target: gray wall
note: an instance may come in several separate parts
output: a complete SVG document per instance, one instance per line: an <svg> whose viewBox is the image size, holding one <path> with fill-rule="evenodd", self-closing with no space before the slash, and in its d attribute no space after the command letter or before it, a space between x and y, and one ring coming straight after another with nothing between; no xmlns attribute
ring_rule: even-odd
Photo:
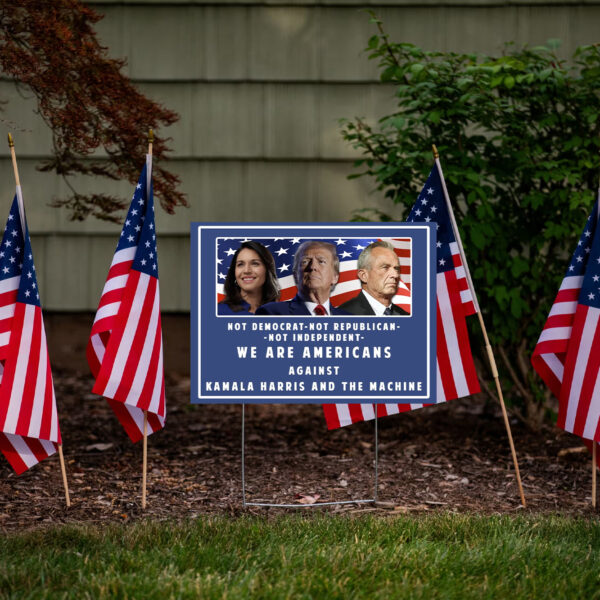
<svg viewBox="0 0 600 600"><path fill-rule="evenodd" d="M172 217L157 209L162 305L164 312L189 310L189 222L197 221L348 221L354 209L369 206L388 207L368 180L347 180L356 153L341 140L337 119L359 115L373 120L394 109L393 88L377 83L377 70L362 51L374 29L362 7L369 6L381 16L394 40L413 42L427 49L498 52L506 40L535 44L550 38L562 38L564 55L577 46L598 41L600 1L560 2L464 0L460 3L440 0L359 2L350 0L270 2L247 0L213 2L98 0L90 4L106 16L96 27L111 56L128 58L126 72L143 92L180 113L182 120L166 131L173 139L172 169L180 175L191 206ZM0 116L3 130L14 134L43 303L47 310L95 310L117 239L119 227L93 220L82 223L69 223L64 212L46 206L51 197L67 193L62 179L34 170L50 149L50 134L35 112L35 102L19 93L10 81L0 81L0 98L9 100ZM15 187L7 146L0 151L0 221L4 222ZM76 183L80 190L104 188L127 197L132 193L129 183L88 180Z"/></svg>

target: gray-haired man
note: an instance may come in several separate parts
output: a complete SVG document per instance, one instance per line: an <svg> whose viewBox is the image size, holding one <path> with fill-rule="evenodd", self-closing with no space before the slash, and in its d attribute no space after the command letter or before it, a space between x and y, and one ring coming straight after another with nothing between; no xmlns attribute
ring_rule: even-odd
<svg viewBox="0 0 600 600"><path fill-rule="evenodd" d="M386 241L378 241L372 243L363 250L359 256L357 263L357 275L361 282L362 290L356 297L342 304L340 308L353 315L397 316L408 315L406 311L392 303L392 299L396 293L400 279L400 268L399 259L390 243Z"/></svg>

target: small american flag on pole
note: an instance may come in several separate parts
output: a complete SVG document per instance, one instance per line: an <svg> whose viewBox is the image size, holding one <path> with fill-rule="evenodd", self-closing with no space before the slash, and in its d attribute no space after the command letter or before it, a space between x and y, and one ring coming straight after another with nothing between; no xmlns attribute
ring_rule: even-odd
<svg viewBox="0 0 600 600"><path fill-rule="evenodd" d="M148 421L147 434L153 433L164 426L166 410L165 402L162 337L159 296L157 250L151 174L152 170L152 157L148 155L133 196L102 294L87 347L88 364L96 380L92 392L105 397L133 443L143 438L144 411L147 411Z"/></svg>
<svg viewBox="0 0 600 600"><path fill-rule="evenodd" d="M534 351L531 361L534 368L559 401L558 426L585 439L600 441L600 229L598 225L599 199L588 218Z"/></svg>
<svg viewBox="0 0 600 600"><path fill-rule="evenodd" d="M437 273L436 277L437 297L437 340L436 344L437 366L437 403L443 402L480 392L480 388L472 356L465 317L477 312L475 301L471 293L460 254L459 245L446 202L439 160L435 164L408 217L407 222L435 222L437 226ZM374 404L325 404L323 408L328 428L332 429L375 418ZM430 404L382 404L377 406L377 416L385 416L418 409Z"/></svg>
<svg viewBox="0 0 600 600"><path fill-rule="evenodd" d="M357 259L362 250L377 239L340 238L334 239L326 239L310 238L310 240L322 241L335 245L340 262L340 278L329 300L336 307L357 295L361 288L357 275ZM309 238L252 238L269 249L274 259L278 278L281 289L281 302L295 297L297 290L292 272L294 255L298 246ZM393 302L410 314L411 308L411 239L407 238L387 239L394 247L400 261L401 271L401 280ZM249 240L222 238L218 240L217 269L217 301L224 299L223 284L234 253L241 243Z"/></svg>
<svg viewBox="0 0 600 600"><path fill-rule="evenodd" d="M29 234L24 214L20 185L9 212L0 250L0 449L18 475L55 452L61 441L53 382L49 360L38 287Z"/></svg>

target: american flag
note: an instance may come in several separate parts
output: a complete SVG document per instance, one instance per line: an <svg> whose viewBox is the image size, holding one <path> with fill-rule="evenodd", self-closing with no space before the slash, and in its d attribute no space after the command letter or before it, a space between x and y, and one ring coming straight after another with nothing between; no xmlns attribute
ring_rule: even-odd
<svg viewBox="0 0 600 600"><path fill-rule="evenodd" d="M559 400L558 426L585 439L600 441L600 302L600 254L599 199L588 218L534 351L532 358L533 367Z"/></svg>
<svg viewBox="0 0 600 600"><path fill-rule="evenodd" d="M280 301L288 300L294 297L297 291L292 272L294 255L298 246L303 242L308 240L323 241L335 245L340 261L340 278L329 300L335 307L357 295L360 289L360 282L357 277L357 260L362 250L378 238L323 238L306 238L252 238L253 241L259 242L269 249L275 261L277 275L281 290ZM393 245L400 261L401 271L401 282L393 302L410 313L411 307L411 238L384 238ZM217 301L224 299L223 283L236 250L245 239L219 238L217 258Z"/></svg>
<svg viewBox="0 0 600 600"><path fill-rule="evenodd" d="M162 337L159 296L157 251L151 174L152 170L151 156L148 156L134 193L102 294L87 347L88 364L96 380L92 392L105 397L133 442L143 438L144 411L147 411L148 422L147 433L151 434L164 426L166 410L165 404Z"/></svg>
<svg viewBox="0 0 600 600"><path fill-rule="evenodd" d="M38 287L29 234L24 214L18 206L23 204L19 186L12 204L3 236L0 254L0 449L18 475L55 452L61 441L53 382L49 360Z"/></svg>
<svg viewBox="0 0 600 600"><path fill-rule="evenodd" d="M476 312L475 301L469 287L464 266L462 264L458 243L446 203L439 164L437 160L408 217L407 222L435 222L437 226L437 273L436 277L437 295L437 337L436 346L437 366L437 403L478 393L480 389L471 352L465 317ZM373 404L328 404L323 406L328 429L333 429L376 417ZM377 407L377 417L415 410L432 404L382 404Z"/></svg>

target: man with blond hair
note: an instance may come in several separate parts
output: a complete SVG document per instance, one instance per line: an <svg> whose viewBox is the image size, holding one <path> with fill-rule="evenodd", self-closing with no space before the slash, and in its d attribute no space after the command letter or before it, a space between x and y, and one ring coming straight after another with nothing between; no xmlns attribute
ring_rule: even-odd
<svg viewBox="0 0 600 600"><path fill-rule="evenodd" d="M256 310L256 315L282 315L313 316L347 315L348 313L332 306L330 302L330 296L339 278L339 258L334 245L329 243L317 241L306 241L299 246L294 256L293 273L298 292L294 298L288 301L267 303Z"/></svg>

